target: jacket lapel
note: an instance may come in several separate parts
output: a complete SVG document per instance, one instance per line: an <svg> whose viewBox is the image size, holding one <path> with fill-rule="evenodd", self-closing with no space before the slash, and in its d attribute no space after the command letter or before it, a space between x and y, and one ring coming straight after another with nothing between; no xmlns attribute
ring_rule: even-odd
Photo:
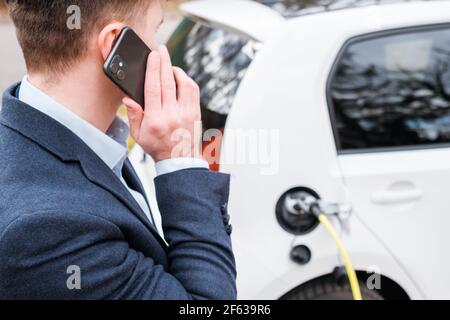
<svg viewBox="0 0 450 320"><path fill-rule="evenodd" d="M123 184L106 164L91 151L84 154L80 161L81 166L86 177L93 183L105 189L114 195L123 203L127 206L129 210L135 214L139 219L151 232L164 248L168 247L163 239L162 239L154 225L150 221L139 205Z"/></svg>
<svg viewBox="0 0 450 320"><path fill-rule="evenodd" d="M3 106L0 121L1 123L33 141L56 156L64 162L79 162L84 174L91 182L108 191L112 194L120 201L144 224L160 243L164 249L167 247L166 242L162 239L157 230L150 222L147 217L133 197L123 184L101 159L79 138L67 128L50 117L27 105L16 98L15 94L19 85L15 85L6 91L3 97Z"/></svg>

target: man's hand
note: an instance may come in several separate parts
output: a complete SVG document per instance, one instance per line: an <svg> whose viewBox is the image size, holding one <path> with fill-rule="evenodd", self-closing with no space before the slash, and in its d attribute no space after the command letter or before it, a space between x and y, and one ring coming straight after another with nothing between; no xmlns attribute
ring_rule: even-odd
<svg viewBox="0 0 450 320"><path fill-rule="evenodd" d="M172 66L170 57L166 46L161 46L157 51L153 51L149 56L146 76L145 91L145 112L136 102L129 98L124 98L123 103L128 107L128 116L131 128L131 134L134 140L157 162L169 159L173 157L195 157L198 153L200 141L194 137L195 126L201 122L200 101L200 91L198 85L179 68Z"/></svg>

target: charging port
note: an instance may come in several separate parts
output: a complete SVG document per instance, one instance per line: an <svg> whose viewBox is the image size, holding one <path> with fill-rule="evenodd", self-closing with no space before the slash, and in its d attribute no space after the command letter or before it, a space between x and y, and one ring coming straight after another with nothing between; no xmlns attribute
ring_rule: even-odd
<svg viewBox="0 0 450 320"><path fill-rule="evenodd" d="M304 235L313 231L320 223L316 216L307 211L303 208L302 204L310 202L316 202L321 199L318 194L312 190L304 187L298 187L290 190L283 194L279 200L276 207L276 217L281 227L286 231L294 235Z"/></svg>

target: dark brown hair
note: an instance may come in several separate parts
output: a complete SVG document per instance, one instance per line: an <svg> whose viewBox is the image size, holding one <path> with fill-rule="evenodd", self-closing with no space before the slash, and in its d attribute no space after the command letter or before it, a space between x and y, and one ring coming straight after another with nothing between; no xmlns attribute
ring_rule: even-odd
<svg viewBox="0 0 450 320"><path fill-rule="evenodd" d="M152 0L6 0L9 13L15 25L19 42L22 48L26 63L29 71L49 71L56 73L63 71L70 67L77 59L81 58L86 51L89 38L93 32L110 20L115 19L127 20L147 10ZM81 29L72 29L68 28L67 22L71 15L67 10L74 5L80 9Z"/></svg>

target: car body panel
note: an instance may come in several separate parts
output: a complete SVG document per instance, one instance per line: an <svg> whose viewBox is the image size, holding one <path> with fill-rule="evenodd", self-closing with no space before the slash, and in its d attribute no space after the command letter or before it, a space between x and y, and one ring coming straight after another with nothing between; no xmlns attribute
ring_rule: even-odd
<svg viewBox="0 0 450 320"><path fill-rule="evenodd" d="M450 149L437 149L415 150L396 152L387 152L339 156L339 160L346 179L346 184L350 191L354 210L365 224L389 250L412 278L417 280L417 284L427 299L448 299L450 278L448 271L450 267L450 260L447 253L442 251L449 239L447 228L450 224L448 193L450 177Z"/></svg>

